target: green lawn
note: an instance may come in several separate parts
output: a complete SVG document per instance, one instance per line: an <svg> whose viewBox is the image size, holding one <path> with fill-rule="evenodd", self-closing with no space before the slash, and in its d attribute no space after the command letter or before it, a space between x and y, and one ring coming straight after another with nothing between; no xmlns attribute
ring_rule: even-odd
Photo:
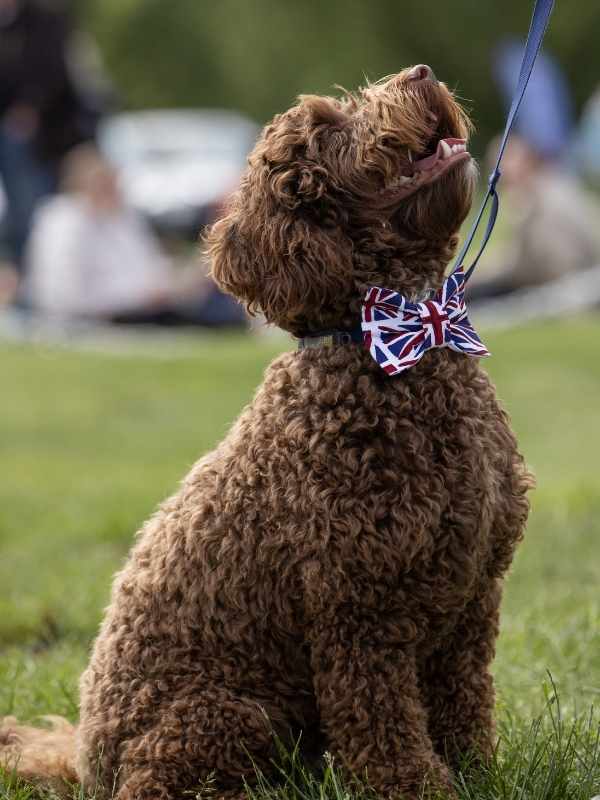
<svg viewBox="0 0 600 800"><path fill-rule="evenodd" d="M221 438L261 378L265 365L287 341L211 336L168 356L125 356L82 353L31 346L0 346L2 384L0 402L0 713L28 719L49 712L76 717L77 678L109 595L110 579L127 552L134 532L165 495L173 490L194 460ZM512 788L510 758L535 757L521 741L551 691L549 672L557 685L566 726L598 700L600 689L600 428L597 410L600 398L600 320L591 318L578 322L551 323L485 337L494 357L486 363L512 416L524 453L539 478L531 523L507 586L496 667L499 717L508 734L503 760L507 783L502 790L497 782L473 796L465 787L464 798L590 798L590 784L581 784L585 761L598 759L578 749L568 789L530 789ZM0 782L0 799L28 797Z"/></svg>

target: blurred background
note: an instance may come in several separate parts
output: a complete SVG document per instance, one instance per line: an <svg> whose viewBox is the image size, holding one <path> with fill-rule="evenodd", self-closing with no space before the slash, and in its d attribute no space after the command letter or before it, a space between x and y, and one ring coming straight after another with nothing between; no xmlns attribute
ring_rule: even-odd
<svg viewBox="0 0 600 800"><path fill-rule="evenodd" d="M159 0L0 0L0 301L12 307L2 326L18 336L44 321L46 333L63 335L73 321L162 326L244 326L241 310L211 285L194 244L201 229L212 221L235 186L260 127L275 113L288 107L300 92L328 93L389 74L409 64L427 61L464 101L477 124L472 149L486 173L515 83L530 12L529 3L458 0L451 4L437 3L425 15L420 2L406 1L303 3L178 0L167 12ZM596 305L600 293L595 265L599 248L594 222L598 209L594 191L600 183L600 56L595 46L600 10L591 0L573 7L559 2L505 163L503 184L510 208L503 221L508 243L478 275L472 300L485 303L486 319L505 321L532 315L529 289L551 284L539 297L537 316Z"/></svg>
<svg viewBox="0 0 600 800"><path fill-rule="evenodd" d="M426 63L463 98L478 128L471 147L486 176L511 96L532 7L522 0L430 0L241 1L165 0L0 0L0 653L0 714L76 713L76 681L108 595L110 580L131 544L133 533L197 458L221 438L257 384L270 357L294 344L248 323L241 309L212 286L197 241L200 230L214 219L237 182L260 127L301 93L333 93L337 83L350 89L415 63ZM494 357L486 361L539 482L529 532L509 584L497 664L501 707L528 715L543 697L540 687L550 669L570 709L585 707L600 693L600 529L599 424L600 168L600 7L596 0L559 1L503 168L501 221L472 286L473 315Z"/></svg>
<svg viewBox="0 0 600 800"><path fill-rule="evenodd" d="M337 85L352 87L424 61L465 101L478 128L471 146L486 173L515 83L530 12L529 3L458 0L452 4L435 3L425 12L417 0L315 3L178 0L167 12L161 0L0 0L0 300L21 312L4 317L4 327L21 334L39 319L167 326L244 326L244 314L208 282L194 245L202 228L213 220L236 185L258 131L273 114L290 106L299 92L332 93ZM592 306L598 301L598 272L589 272L598 258L596 189L600 181L600 57L595 43L600 17L598 5L590 0L573 6L559 2L505 164L503 186L513 212L503 219L507 243L478 276L472 301L486 301L486 317L505 320L532 313L527 290L554 282L546 308Z"/></svg>

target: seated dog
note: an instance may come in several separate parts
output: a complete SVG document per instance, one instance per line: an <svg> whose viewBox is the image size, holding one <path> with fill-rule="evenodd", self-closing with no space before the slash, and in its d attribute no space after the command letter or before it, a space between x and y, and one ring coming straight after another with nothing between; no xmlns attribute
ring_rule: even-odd
<svg viewBox="0 0 600 800"><path fill-rule="evenodd" d="M450 789L457 758L470 752L485 760L492 750L494 693L489 667L494 655L502 582L527 519L530 478L492 384L476 360L440 347L425 354L418 365L396 377L387 376L362 345L350 342L286 352L268 367L263 384L222 443L195 465L179 489L143 527L124 568L115 578L111 602L81 682L81 718L75 736L75 771L83 786L93 788L97 779L120 800L171 800L200 785L212 772L219 797L243 796L243 778L252 779L253 763L268 771L274 753L273 732L287 740L299 736L310 753L330 752L349 773L365 776L378 792L416 799L425 786ZM464 145L470 122L448 89L422 64L342 98L307 96L268 124L250 156L248 169L225 217L215 224L208 239L216 282L254 312L297 337L353 329L359 321L363 296L370 285L390 287L414 299L440 286L470 206L476 171ZM40 736L8 720L3 727L4 757L20 755L23 774L56 777L73 744L68 735L58 753L47 732L48 766L44 768ZM28 741L35 738L35 764L28 767Z"/></svg>

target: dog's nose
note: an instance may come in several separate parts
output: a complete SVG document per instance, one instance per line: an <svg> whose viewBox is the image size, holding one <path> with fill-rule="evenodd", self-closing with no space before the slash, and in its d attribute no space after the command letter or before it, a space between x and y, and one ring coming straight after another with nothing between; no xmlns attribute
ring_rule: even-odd
<svg viewBox="0 0 600 800"><path fill-rule="evenodd" d="M407 75L407 80L411 81L432 80L437 80L431 67L425 64L420 64L413 67Z"/></svg>

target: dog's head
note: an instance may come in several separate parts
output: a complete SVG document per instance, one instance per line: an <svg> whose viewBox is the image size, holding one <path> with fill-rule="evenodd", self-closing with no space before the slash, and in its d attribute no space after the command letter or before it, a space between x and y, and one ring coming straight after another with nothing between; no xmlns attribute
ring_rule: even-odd
<svg viewBox="0 0 600 800"><path fill-rule="evenodd" d="M465 144L471 128L468 117L445 85L437 81L429 68L421 65L342 97L301 96L297 105L267 124L249 159L249 166L224 218L217 222L208 235L214 277L221 287L244 302L251 312L263 312L267 320L297 335L310 331L353 326L358 320L361 299L368 284L384 285L412 295L439 284L456 245L458 229L469 211L476 171Z"/></svg>

